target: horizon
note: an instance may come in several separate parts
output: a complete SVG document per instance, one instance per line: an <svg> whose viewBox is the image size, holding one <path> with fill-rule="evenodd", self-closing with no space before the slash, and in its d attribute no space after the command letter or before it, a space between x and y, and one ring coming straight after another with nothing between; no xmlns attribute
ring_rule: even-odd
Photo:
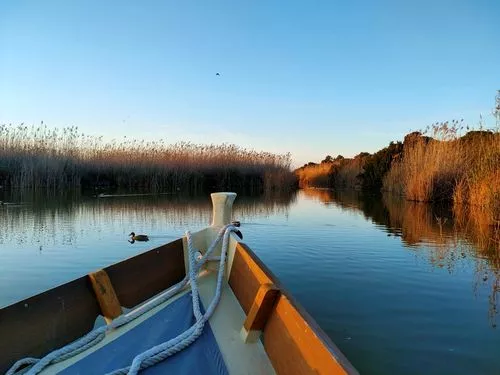
<svg viewBox="0 0 500 375"><path fill-rule="evenodd" d="M320 162L326 155L352 157L362 152L373 153L394 141L402 141L404 135L437 122L463 118L471 126L477 125L481 114L488 126L500 77L500 50L495 48L500 30L496 17L500 12L500 3L490 0L474 2L464 1L423 1L413 4L388 1L377 7L367 0L346 4L321 3L314 6L297 2L288 3L286 8L264 2L237 5L230 2L150 3L146 6L128 2L80 2L20 3L11 0L0 4L0 123L46 124L50 127L76 126L86 134L120 139L124 136L148 140L163 138L169 143L184 141L195 143L233 143L243 148L291 154L294 169L310 161Z"/></svg>

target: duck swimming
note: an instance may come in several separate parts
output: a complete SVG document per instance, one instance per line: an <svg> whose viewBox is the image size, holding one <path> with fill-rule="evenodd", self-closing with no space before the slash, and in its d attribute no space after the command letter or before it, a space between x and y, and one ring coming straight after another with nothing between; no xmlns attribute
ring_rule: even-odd
<svg viewBox="0 0 500 375"><path fill-rule="evenodd" d="M134 242L137 241L149 241L149 237L147 235L141 234L137 235L133 232L132 232L128 235L131 236L131 240L128 241L132 243Z"/></svg>

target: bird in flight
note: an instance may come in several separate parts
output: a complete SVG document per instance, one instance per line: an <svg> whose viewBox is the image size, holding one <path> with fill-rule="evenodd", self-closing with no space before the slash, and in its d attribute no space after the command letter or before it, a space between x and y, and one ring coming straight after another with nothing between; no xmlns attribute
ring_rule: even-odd
<svg viewBox="0 0 500 375"><path fill-rule="evenodd" d="M217 71L216 76L220 76L220 72L219 74Z"/></svg>

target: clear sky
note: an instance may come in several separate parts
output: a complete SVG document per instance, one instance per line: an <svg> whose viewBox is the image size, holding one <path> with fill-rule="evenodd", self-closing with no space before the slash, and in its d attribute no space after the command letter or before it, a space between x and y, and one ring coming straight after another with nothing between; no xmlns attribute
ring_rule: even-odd
<svg viewBox="0 0 500 375"><path fill-rule="evenodd" d="M206 1L67 1L32 1L0 0L0 123L38 123L42 120L50 126L76 125L86 133L119 138L125 135L148 139L162 137L171 142L182 140L197 142L231 142L242 146L276 152L291 151L295 165L321 160L326 154L352 156L362 151L374 152L407 133L437 121L465 118L471 125L490 113L495 93L500 87L500 0L294 1Z"/></svg>

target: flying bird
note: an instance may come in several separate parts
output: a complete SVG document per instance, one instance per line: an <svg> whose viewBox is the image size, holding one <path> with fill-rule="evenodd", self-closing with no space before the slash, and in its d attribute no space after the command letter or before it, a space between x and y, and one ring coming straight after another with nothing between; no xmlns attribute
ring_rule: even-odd
<svg viewBox="0 0 500 375"><path fill-rule="evenodd" d="M220 76L220 72L219 74L217 71L216 76Z"/></svg>

